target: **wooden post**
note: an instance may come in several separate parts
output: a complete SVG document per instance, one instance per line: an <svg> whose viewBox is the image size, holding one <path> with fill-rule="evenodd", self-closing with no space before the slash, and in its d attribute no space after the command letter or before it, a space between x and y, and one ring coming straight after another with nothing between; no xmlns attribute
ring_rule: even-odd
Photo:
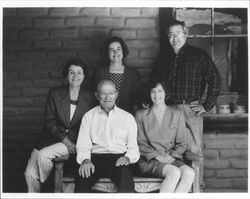
<svg viewBox="0 0 250 199"><path fill-rule="evenodd" d="M55 193L62 193L63 191L63 170L64 162L56 162L55 165L55 183L54 181L55 185Z"/></svg>

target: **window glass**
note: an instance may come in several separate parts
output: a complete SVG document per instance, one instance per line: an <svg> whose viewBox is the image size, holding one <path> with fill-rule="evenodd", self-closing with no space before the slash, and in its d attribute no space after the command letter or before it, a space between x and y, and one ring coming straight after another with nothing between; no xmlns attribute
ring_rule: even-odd
<svg viewBox="0 0 250 199"><path fill-rule="evenodd" d="M212 34L211 17L211 9L197 8L177 8L176 11L176 19L178 20L185 21L185 23L189 30L189 35L210 35Z"/></svg>

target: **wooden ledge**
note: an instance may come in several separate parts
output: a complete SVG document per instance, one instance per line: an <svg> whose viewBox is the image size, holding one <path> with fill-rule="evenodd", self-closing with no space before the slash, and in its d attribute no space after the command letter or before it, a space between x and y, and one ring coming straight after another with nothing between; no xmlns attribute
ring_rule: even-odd
<svg viewBox="0 0 250 199"><path fill-rule="evenodd" d="M242 114L235 113L223 114L219 114L205 113L203 116L205 120L212 120L216 119L223 120L228 120L226 121L231 120L246 119L248 118L248 113L240 113Z"/></svg>
<svg viewBox="0 0 250 199"><path fill-rule="evenodd" d="M235 113L225 114L211 114L207 113L203 115L204 121L204 128L205 130L216 129L229 129L233 130L238 129L247 130L248 128L248 115L247 113L239 114Z"/></svg>

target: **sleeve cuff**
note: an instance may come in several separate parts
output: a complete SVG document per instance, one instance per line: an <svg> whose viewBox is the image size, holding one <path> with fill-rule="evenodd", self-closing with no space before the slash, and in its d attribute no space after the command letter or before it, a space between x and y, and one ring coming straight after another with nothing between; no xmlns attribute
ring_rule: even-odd
<svg viewBox="0 0 250 199"><path fill-rule="evenodd" d="M203 104L203 106L206 112L209 112L211 108L210 108L205 104Z"/></svg>
<svg viewBox="0 0 250 199"><path fill-rule="evenodd" d="M154 152L151 153L147 155L145 155L145 159L148 161L149 161L154 158L158 156L159 154L160 156L160 153Z"/></svg>
<svg viewBox="0 0 250 199"><path fill-rule="evenodd" d="M170 155L175 158L182 159L183 159L183 156L182 155L177 153L178 152L173 151Z"/></svg>
<svg viewBox="0 0 250 199"><path fill-rule="evenodd" d="M128 157L130 161L131 164L135 163L139 160L140 156L138 152L138 154L136 153L137 154L132 154L126 153L124 156Z"/></svg>
<svg viewBox="0 0 250 199"><path fill-rule="evenodd" d="M88 154L84 154L78 153L77 156L77 162L80 166L84 160L87 159L91 159L91 157L90 153Z"/></svg>

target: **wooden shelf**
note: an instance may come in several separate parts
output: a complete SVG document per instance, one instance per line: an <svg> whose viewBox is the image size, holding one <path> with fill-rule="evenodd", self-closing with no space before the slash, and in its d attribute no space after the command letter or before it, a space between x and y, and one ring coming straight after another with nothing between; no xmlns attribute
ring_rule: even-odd
<svg viewBox="0 0 250 199"><path fill-rule="evenodd" d="M245 34L234 34L236 35L232 34L222 35L223 34L219 35L220 34L216 35L188 35L188 38L235 38L242 37L246 37L249 35Z"/></svg>
<svg viewBox="0 0 250 199"><path fill-rule="evenodd" d="M204 128L205 130L218 129L229 129L233 130L238 129L243 129L247 130L248 128L248 115L247 113L239 114L235 113L227 114L211 114L207 113L203 115L204 121Z"/></svg>
<svg viewBox="0 0 250 199"><path fill-rule="evenodd" d="M209 120L223 120L227 121L231 120L244 119L244 118L247 119L248 117L248 113L236 114L238 113L223 114L219 114L207 113L203 115L204 119Z"/></svg>

